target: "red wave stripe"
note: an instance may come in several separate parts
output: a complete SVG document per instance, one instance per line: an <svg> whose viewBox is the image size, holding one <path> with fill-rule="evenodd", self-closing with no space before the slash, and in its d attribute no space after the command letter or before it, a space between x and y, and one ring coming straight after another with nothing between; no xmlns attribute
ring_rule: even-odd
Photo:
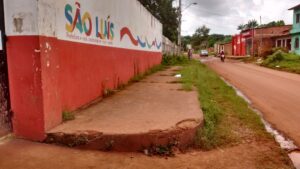
<svg viewBox="0 0 300 169"><path fill-rule="evenodd" d="M125 28L122 28L120 32L121 36L121 41L125 35L128 35L133 45L134 44L136 46L138 46L138 40L135 39L130 31L128 27L123 27Z"/></svg>

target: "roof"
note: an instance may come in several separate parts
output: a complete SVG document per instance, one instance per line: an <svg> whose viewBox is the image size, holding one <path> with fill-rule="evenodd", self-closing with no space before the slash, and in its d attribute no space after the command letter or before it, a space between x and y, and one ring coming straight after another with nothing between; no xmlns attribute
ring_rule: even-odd
<svg viewBox="0 0 300 169"><path fill-rule="evenodd" d="M289 34L262 34L254 37L255 39L268 38L274 38L287 37L291 37L291 35Z"/></svg>
<svg viewBox="0 0 300 169"><path fill-rule="evenodd" d="M222 45L230 44L233 42L231 41L227 42L221 42L217 44Z"/></svg>
<svg viewBox="0 0 300 169"><path fill-rule="evenodd" d="M249 28L241 31L241 33L247 32L252 30L255 29L253 30L264 29L268 29L282 27L291 27L294 25L288 24L284 25L274 26L264 27ZM299 3L299 7L300 9L300 5Z"/></svg>
<svg viewBox="0 0 300 169"><path fill-rule="evenodd" d="M272 26L266 27L260 27L254 28L255 30L266 29L271 29L283 27L288 27L286 28L291 29L293 25L289 24L285 24L287 25ZM299 6L300 8L300 3Z"/></svg>
<svg viewBox="0 0 300 169"><path fill-rule="evenodd" d="M300 4L298 5L293 7L288 10L292 10L300 8Z"/></svg>

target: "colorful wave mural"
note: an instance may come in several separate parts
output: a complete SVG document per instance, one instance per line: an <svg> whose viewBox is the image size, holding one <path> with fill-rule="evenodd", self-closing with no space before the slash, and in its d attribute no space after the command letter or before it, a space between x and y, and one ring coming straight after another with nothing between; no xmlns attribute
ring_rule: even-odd
<svg viewBox="0 0 300 169"><path fill-rule="evenodd" d="M134 46L141 46L143 48L148 47L150 50L152 47L156 47L159 50L161 48L162 44L161 41L159 44L156 39L151 43L150 44L147 38L146 37L144 42L138 35L135 39L131 32L129 28L127 27L123 27L120 32L121 37L120 38L121 42L125 35L127 35L128 36L131 42Z"/></svg>

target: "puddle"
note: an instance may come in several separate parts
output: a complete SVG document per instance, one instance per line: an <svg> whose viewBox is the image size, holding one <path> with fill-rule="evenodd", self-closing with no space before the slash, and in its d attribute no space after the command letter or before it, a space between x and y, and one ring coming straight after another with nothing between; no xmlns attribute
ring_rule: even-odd
<svg viewBox="0 0 300 169"><path fill-rule="evenodd" d="M265 127L266 131L273 135L276 141L277 141L281 148L290 152L289 156L293 163L296 168L296 169L300 169L300 151L295 151L299 149L298 148L294 143L293 141L289 139L284 137L284 135L272 127L272 125L265 120L262 113L258 110L251 106L252 103L249 98L245 95L238 89L223 78L221 77L222 80L229 86L233 88L236 92L236 94L242 98L248 103L250 108L254 111L260 116L263 123Z"/></svg>

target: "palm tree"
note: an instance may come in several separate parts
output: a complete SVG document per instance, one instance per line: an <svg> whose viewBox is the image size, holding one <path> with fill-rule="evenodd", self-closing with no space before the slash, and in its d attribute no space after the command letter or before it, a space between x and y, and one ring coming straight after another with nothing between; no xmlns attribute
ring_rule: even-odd
<svg viewBox="0 0 300 169"><path fill-rule="evenodd" d="M246 25L246 26L248 29L252 29L258 27L259 26L258 22L254 19L253 20L249 20L247 24Z"/></svg>
<svg viewBox="0 0 300 169"><path fill-rule="evenodd" d="M242 24L240 24L237 29L238 30L243 31L245 29L246 25Z"/></svg>

